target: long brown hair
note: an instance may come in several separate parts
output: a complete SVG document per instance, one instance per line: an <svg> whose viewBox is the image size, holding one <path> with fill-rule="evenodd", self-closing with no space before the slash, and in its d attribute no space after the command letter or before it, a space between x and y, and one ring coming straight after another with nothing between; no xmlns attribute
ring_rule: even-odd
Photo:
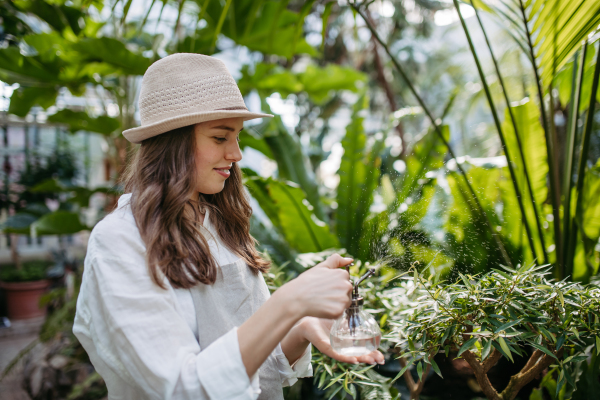
<svg viewBox="0 0 600 400"><path fill-rule="evenodd" d="M233 164L222 191L213 195L199 194L198 201L190 200L195 191L197 179L195 153L196 141L193 125L167 132L143 141L127 167L123 180L125 191L132 193L130 204L137 226L146 245L149 271L154 282L165 289L160 272L165 275L173 286L179 288L190 288L200 283L213 284L217 276L217 265L211 254L207 241L200 230L199 213L202 208L210 209L209 218L223 243L233 252L239 255L255 273L268 271L269 262L263 259L255 248L255 241L249 231L252 211L242 181L242 174L237 162Z"/></svg>

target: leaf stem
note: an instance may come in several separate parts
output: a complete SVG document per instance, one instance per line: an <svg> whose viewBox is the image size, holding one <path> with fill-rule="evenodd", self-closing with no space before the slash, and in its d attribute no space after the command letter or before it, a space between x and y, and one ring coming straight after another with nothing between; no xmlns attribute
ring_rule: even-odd
<svg viewBox="0 0 600 400"><path fill-rule="evenodd" d="M527 42L534 73L542 117L542 123L546 138L546 147L549 171L550 197L552 207L556 254L557 254L556 263L558 267L558 274L559 278L565 277L561 259L562 251L562 241L560 223L560 214L559 210L560 202L560 194L558 185L556 172L557 166L554 157L554 142L548 124L548 118L545 107L543 90L536 61L534 46L528 24L525 7L522 0L518 0L523 22L526 32Z"/></svg>
<svg viewBox="0 0 600 400"><path fill-rule="evenodd" d="M577 135L577 128L579 120L579 114L581 98L581 90L584 76L585 66L585 61L587 54L588 44L585 40L582 47L581 61L577 72L577 57L574 61L573 72L573 89L571 98L570 123L568 128L567 147L565 165L565 177L563 185L563 210L564 218L563 241L566 245L564 261L565 269L565 276L572 276L573 264L573 258L575 250L574 242L570 236L572 220L571 219L571 196L574 182L573 177L575 150L575 139Z"/></svg>

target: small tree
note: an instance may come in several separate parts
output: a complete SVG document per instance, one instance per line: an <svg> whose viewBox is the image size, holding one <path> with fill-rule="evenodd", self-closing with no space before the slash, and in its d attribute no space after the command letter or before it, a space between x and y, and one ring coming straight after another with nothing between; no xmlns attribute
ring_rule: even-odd
<svg viewBox="0 0 600 400"><path fill-rule="evenodd" d="M399 346L403 351L402 358L408 360L400 374L405 373L409 366L416 364L420 379L425 366L442 375L433 357L440 351L455 352L470 365L483 392L488 399L499 400L513 400L524 386L553 364L557 375L557 394L566 383L573 391L576 386L577 375L573 373L577 363L586 360L586 348L600 354L600 288L593 285L586 286L566 281L556 281L545 279L552 267L544 266L522 266L516 270L505 267L501 270L497 269L480 277L460 274L460 280L452 284L432 284L423 279L413 265L413 276L403 278L413 281L416 289L427 294L405 321L401 321L397 331L400 336ZM492 386L486 373L504 356L514 362L513 355L529 357L525 366L516 374L512 376L507 386L500 392Z"/></svg>

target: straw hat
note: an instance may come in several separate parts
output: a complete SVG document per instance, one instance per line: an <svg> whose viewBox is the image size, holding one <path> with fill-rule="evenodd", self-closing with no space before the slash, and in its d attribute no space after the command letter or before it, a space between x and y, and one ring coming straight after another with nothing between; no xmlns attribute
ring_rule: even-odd
<svg viewBox="0 0 600 400"><path fill-rule="evenodd" d="M239 88L223 62L213 57L198 54L180 53L168 56L152 64L143 76L139 100L139 107L141 118L141 126L124 131L123 134L127 140L133 143L139 143L146 139L174 129L202 122L226 118L240 117L246 120L274 116L269 114L248 112Z"/></svg>

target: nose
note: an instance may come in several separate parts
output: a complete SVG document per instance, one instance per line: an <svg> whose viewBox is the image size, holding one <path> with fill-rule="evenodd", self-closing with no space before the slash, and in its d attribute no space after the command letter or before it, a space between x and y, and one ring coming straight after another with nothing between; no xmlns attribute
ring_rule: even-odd
<svg viewBox="0 0 600 400"><path fill-rule="evenodd" d="M239 143L237 141L233 141L231 145L227 147L227 151L225 157L228 160L234 162L238 162L242 160L242 153L239 147Z"/></svg>

